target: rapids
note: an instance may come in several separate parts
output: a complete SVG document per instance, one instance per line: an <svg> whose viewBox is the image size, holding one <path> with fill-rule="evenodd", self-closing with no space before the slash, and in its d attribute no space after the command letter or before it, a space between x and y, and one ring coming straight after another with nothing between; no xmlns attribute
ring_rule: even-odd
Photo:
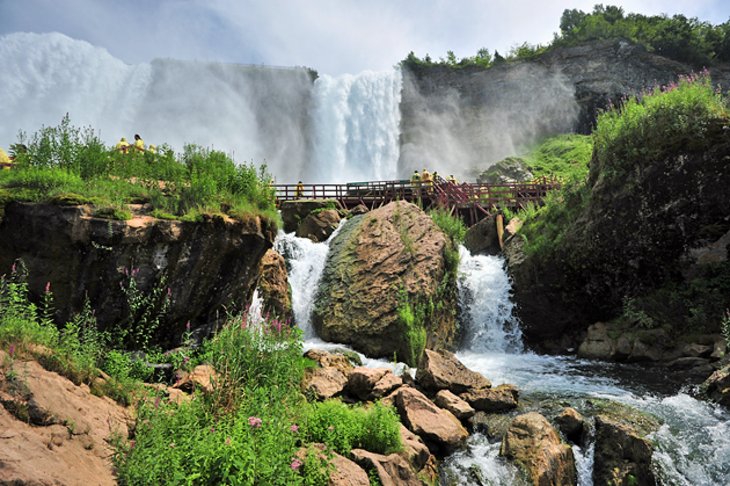
<svg viewBox="0 0 730 486"><path fill-rule="evenodd" d="M708 485L730 484L730 414L721 408L695 399L685 390L679 392L661 383L663 377L638 366L583 360L570 356L544 356L523 349L519 322L512 316L511 287L502 257L472 256L465 248L460 248L459 290L461 302L461 319L466 332L462 348L456 355L466 366L483 374L495 384L512 383L519 386L521 397L550 398L575 403L591 398L612 399L656 415L664 423L652 437L656 444L653 465L658 477L665 485ZM319 347L332 350L346 347L340 344L324 342L316 337L309 320L313 297L326 260L328 243L317 243L281 233L276 244L287 260L289 266L296 320L305 333L305 348ZM459 478L459 484L519 485L519 476L514 465L499 456L499 444L480 434L472 434L465 449L447 458L442 465L442 481L450 476ZM592 486L594 444L590 443L584 451L574 445L580 486ZM400 372L405 366L363 357L366 366L390 366Z"/></svg>

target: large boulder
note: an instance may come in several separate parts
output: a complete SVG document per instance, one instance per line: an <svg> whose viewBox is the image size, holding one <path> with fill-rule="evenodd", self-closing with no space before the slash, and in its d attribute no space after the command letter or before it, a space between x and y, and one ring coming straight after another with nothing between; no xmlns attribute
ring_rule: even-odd
<svg viewBox="0 0 730 486"><path fill-rule="evenodd" d="M28 270L29 287L33 296L40 299L48 282L53 293L58 320L64 321L81 310L87 297L95 310L95 317L102 328L120 325L127 316L127 296L119 288L135 288L142 295L156 297L158 306L167 297L169 304L155 335L163 345L177 343L186 330L186 323L190 322L193 329L217 323L229 311L241 310L252 297L259 275L259 263L264 254L273 244L276 228L269 220L255 217L241 221L222 216L212 217L200 222L160 220L139 212L126 222L95 217L93 207L12 202L5 205L5 213L0 224L0 274L8 273L16 259L22 259Z"/></svg>
<svg viewBox="0 0 730 486"><path fill-rule="evenodd" d="M653 452L653 445L645 436L645 434L632 425L614 417L603 415L596 415L595 420L596 439L593 478L595 484L635 485L639 486L656 485L656 480L651 465L651 459Z"/></svg>
<svg viewBox="0 0 730 486"><path fill-rule="evenodd" d="M508 384L503 384L493 388L483 388L469 391L461 394L460 397L476 410L488 413L501 413L517 408L519 391L514 385Z"/></svg>
<svg viewBox="0 0 730 486"><path fill-rule="evenodd" d="M385 396L403 384L402 379L394 374L389 368L377 368L357 367L350 372L346 390L348 394L362 400L371 400L381 398Z"/></svg>
<svg viewBox="0 0 730 486"><path fill-rule="evenodd" d="M319 211L315 211L307 215L298 225L296 231L296 236L309 239L315 242L319 242L326 241L338 226L342 218L337 210L333 209L324 209Z"/></svg>
<svg viewBox="0 0 730 486"><path fill-rule="evenodd" d="M283 321L289 322L293 321L293 313L291 295L291 290L288 281L285 259L273 249L269 249L264 255L261 261L261 275L258 284L258 288L263 304L263 311L274 316Z"/></svg>
<svg viewBox="0 0 730 486"><path fill-rule="evenodd" d="M370 486L370 481L368 475L363 468L351 460L342 456L331 450L328 450L324 444L317 443L309 445L309 448L300 448L296 455L299 460L307 467L308 456L312 455L319 461L327 462L329 467L329 474L327 486Z"/></svg>
<svg viewBox="0 0 730 486"><path fill-rule="evenodd" d="M468 403L448 390L440 390L434 398L434 403L438 406L450 412L459 419L463 421L467 420L475 414L475 409L471 407Z"/></svg>
<svg viewBox="0 0 730 486"><path fill-rule="evenodd" d="M565 486L577 484L577 475L575 461L572 450L567 444L563 444L557 431L553 428L545 417L535 411L515 417L503 439L500 454L516 462L525 469L533 485L544 486Z"/></svg>
<svg viewBox="0 0 730 486"><path fill-rule="evenodd" d="M468 433L457 418L449 411L439 408L420 392L410 387L401 387L395 397L395 403L404 425L423 439L431 451L438 453L443 453L452 451L468 437Z"/></svg>
<svg viewBox="0 0 730 486"><path fill-rule="evenodd" d="M414 365L424 344L432 348L453 346L456 339L456 288L443 255L451 243L426 213L414 205L400 200L351 219L331 242L331 247L315 301L312 322L319 336L325 340L347 343L369 356L394 358L407 361ZM430 305L439 299L440 306Z"/></svg>
<svg viewBox="0 0 730 486"><path fill-rule="evenodd" d="M524 160L518 157L509 157L497 162L481 173L477 177L477 183L500 184L530 181L534 177Z"/></svg>
<svg viewBox="0 0 730 486"><path fill-rule="evenodd" d="M459 361L454 354L447 351L435 351L426 349L422 355L416 373L416 380L423 389L434 392L445 389L457 394L469 391L487 388L491 387L491 382L481 374L470 370Z"/></svg>

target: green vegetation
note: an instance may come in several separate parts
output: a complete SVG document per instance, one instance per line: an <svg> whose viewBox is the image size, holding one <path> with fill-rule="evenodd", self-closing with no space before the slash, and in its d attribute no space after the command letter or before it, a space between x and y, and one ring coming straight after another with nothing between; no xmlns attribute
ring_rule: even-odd
<svg viewBox="0 0 730 486"><path fill-rule="evenodd" d="M447 209L439 208L435 208L429 211L429 214L432 219L437 225L449 238L455 245L457 245L463 242L466 234L467 229L465 224L460 218L452 216Z"/></svg>
<svg viewBox="0 0 730 486"><path fill-rule="evenodd" d="M654 52L669 58L701 67L715 60L730 61L730 21L716 26L701 21L696 18L688 18L683 15L665 16L647 16L640 14L625 14L622 7L598 4L590 14L577 9L565 10L560 21L560 36L556 36L552 46L573 45L587 41L620 38L639 44Z"/></svg>
<svg viewBox="0 0 730 486"><path fill-rule="evenodd" d="M398 317L402 328L408 351L408 356L398 356L398 359L403 359L404 362L411 366L416 366L425 347L427 335L426 330L426 323L428 319L433 313L433 302L431 301L425 303L417 302L411 302L406 291L402 289L399 294Z"/></svg>
<svg viewBox="0 0 730 486"><path fill-rule="evenodd" d="M641 96L628 98L623 103L600 114L593 135L593 155L588 182L581 178L578 170L572 171L572 176L562 189L548 194L543 207L529 209L520 213L520 217L525 223L521 231L526 243L525 249L528 254L546 255L562 245L565 236L590 204L592 187L599 182L623 188L633 178L632 174L660 159L682 150L700 149L708 129L729 116L728 107L723 96L714 90L707 74L681 78L677 84L662 89L656 89ZM588 145L578 143L575 150L578 154L584 154ZM538 149L536 153L550 153L549 150Z"/></svg>
<svg viewBox="0 0 730 486"><path fill-rule="evenodd" d="M515 46L503 57L495 50L493 56L487 48L480 48L475 56L458 59L453 51L447 51L446 57L435 61L427 54L421 59L411 51L400 64L413 70L437 66L459 69L468 67L485 69L507 62L532 59L554 48L571 46L593 41L624 39L642 46L651 52L700 68L718 61L730 61L730 20L718 26L682 15L669 17L665 15L651 16L640 14L626 14L622 7L597 4L590 14L578 9L565 9L560 20L560 31L548 45L532 45L525 43Z"/></svg>
<svg viewBox="0 0 730 486"><path fill-rule="evenodd" d="M58 204L94 204L96 216L118 219L130 219L129 203L149 203L154 214L168 218L199 220L207 215L226 214L240 220L261 215L276 223L280 220L275 207L274 193L270 186L271 179L264 166L257 170L252 164L236 165L232 159L222 152L187 144L182 154L176 156L170 148L163 147L158 153L132 151L126 154L105 146L91 128L74 128L67 115L57 127L44 127L29 137L21 132L19 139L28 149L18 151L14 170L0 172L0 188L2 201L15 200L50 202Z"/></svg>
<svg viewBox="0 0 730 486"><path fill-rule="evenodd" d="M16 359L35 358L44 366L68 377L77 383L88 383L95 393L108 395L125 405L136 404L137 420L133 441L117 436L114 460L120 484L292 484L317 485L326 484L330 468L327 460L335 452L346 453L355 446L384 454L401 450L399 417L392 407L377 403L367 406L349 406L337 400L309 404L299 388L305 369L314 364L302 356L301 333L276 319L251 326L245 315L231 316L216 336L194 351L179 351L166 357L176 369L203 362L211 364L216 371L211 394L198 393L179 404L170 402L157 391L144 387L143 381L154 380L153 370L138 353L145 349L148 361L161 363L162 352L144 348L150 331L138 332L144 326L154 329L155 313L165 310L141 297L130 284L123 289L129 300L130 319L120 326L127 331L98 332L90 305L61 328L52 322L53 296L49 287L40 305L29 302L25 270L21 263L9 276L0 276L0 349L7 350L10 358L0 365L9 366ZM108 373L109 379L99 381L100 369ZM324 450L313 446L314 442L326 444ZM183 337L183 342L189 342L189 334Z"/></svg>
<svg viewBox="0 0 730 486"><path fill-rule="evenodd" d="M565 182L583 179L587 174L593 148L593 140L591 136L576 134L562 134L545 139L526 155L523 159L527 167L535 178L543 177L556 178Z"/></svg>

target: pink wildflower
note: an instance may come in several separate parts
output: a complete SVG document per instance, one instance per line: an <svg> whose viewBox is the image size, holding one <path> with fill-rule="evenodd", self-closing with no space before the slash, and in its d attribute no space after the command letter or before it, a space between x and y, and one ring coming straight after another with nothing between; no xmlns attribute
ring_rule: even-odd
<svg viewBox="0 0 730 486"><path fill-rule="evenodd" d="M158 408L160 404L161 399L158 395L155 400L154 405L155 408Z"/></svg>
<svg viewBox="0 0 730 486"><path fill-rule="evenodd" d="M294 433L297 433L299 429L299 426L296 424L294 424L290 426L290 431Z"/></svg>
<svg viewBox="0 0 730 486"><path fill-rule="evenodd" d="M13 356L15 352L15 346L14 344L10 344L8 350L8 355L9 353L10 357L14 357Z"/></svg>
<svg viewBox="0 0 730 486"><path fill-rule="evenodd" d="M226 437L225 441L225 445L228 446L230 446L232 441L230 437Z"/></svg>
<svg viewBox="0 0 730 486"><path fill-rule="evenodd" d="M291 463L290 466L292 470L296 471L301 467L303 463L298 459L294 459Z"/></svg>
<svg viewBox="0 0 730 486"><path fill-rule="evenodd" d="M189 320L186 323L185 328L186 326L186 331L188 331L189 332L191 328L191 324Z"/></svg>
<svg viewBox="0 0 730 486"><path fill-rule="evenodd" d="M249 425L253 428L260 428L262 425L262 421L261 419L257 417L252 416L248 418Z"/></svg>
<svg viewBox="0 0 730 486"><path fill-rule="evenodd" d="M46 294L50 293L51 289L51 285L50 281L48 281L45 286L45 290L44 290Z"/></svg>
<svg viewBox="0 0 730 486"><path fill-rule="evenodd" d="M16 273L16 263L13 263L11 267L11 273L14 274Z"/></svg>

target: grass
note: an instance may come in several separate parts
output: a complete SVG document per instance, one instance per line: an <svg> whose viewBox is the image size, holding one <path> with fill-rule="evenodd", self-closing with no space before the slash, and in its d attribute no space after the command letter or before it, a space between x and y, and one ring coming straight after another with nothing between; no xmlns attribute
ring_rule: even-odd
<svg viewBox="0 0 730 486"><path fill-rule="evenodd" d="M142 153L135 151L125 154L104 145L91 128L74 128L67 115L57 127L44 127L29 137L21 132L20 141L27 149L19 151L13 171L0 171L0 189L3 201L16 200L70 204L76 202L98 206L96 216L117 219L128 219L132 216L126 205L134 203L148 203L154 213L168 218L195 220L201 214L225 214L240 219L261 216L279 225L280 218L276 210L274 192L270 186L271 178L264 166L257 168L251 164L237 164L227 155L222 152L193 145L186 145L182 154L176 154L168 147L163 147L156 153Z"/></svg>

